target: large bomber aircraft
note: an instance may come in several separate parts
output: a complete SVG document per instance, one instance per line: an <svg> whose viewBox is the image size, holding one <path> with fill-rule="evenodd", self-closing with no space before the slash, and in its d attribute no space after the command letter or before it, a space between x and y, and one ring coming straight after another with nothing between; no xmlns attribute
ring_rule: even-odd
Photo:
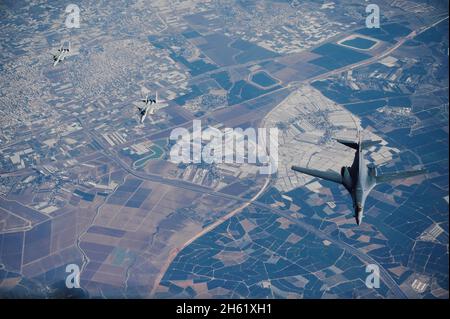
<svg viewBox="0 0 450 319"><path fill-rule="evenodd" d="M362 141L360 132L358 135L358 142L337 139L338 142L355 150L355 154L353 162L350 167L342 167L340 174L333 171L321 171L298 166L292 166L292 170L316 177L317 177L341 184L348 190L352 198L354 210L354 216L358 226L362 222L364 207L366 199L370 192L376 185L389 182L398 179L406 178L426 173L426 169L399 172L388 174L378 174L376 166L372 163L366 164L363 151L371 146L379 144L382 141Z"/></svg>

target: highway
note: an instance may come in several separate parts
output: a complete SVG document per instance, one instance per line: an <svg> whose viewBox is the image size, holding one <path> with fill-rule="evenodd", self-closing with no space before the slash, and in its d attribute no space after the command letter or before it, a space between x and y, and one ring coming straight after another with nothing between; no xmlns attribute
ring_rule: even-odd
<svg viewBox="0 0 450 319"><path fill-rule="evenodd" d="M111 152L100 137L96 136L96 134L79 119L82 126L90 135L103 149L103 154L118 165L124 170L135 177L157 183L159 183L200 193L227 199L242 203L243 205L220 219L181 246L174 249L175 254L172 253L170 259L173 260L176 256L176 254L194 240L199 237L214 229L228 219L235 215L247 206L251 205L257 208L268 210L291 221L306 231L311 233L324 240L326 239L338 247L356 256L365 263L378 265L380 269L381 280L384 282L397 298L406 298L406 296L389 274L377 261L365 253L344 242L330 236L326 233L303 221L292 217L286 212L256 201L257 197L262 193L261 191L251 199L245 199L240 197L219 192L203 186L185 181L173 179L165 178L158 175L135 171L116 155ZM161 273L153 287L153 292L157 287L162 277ZM166 267L171 266L168 262ZM265 187L269 184L266 182Z"/></svg>
<svg viewBox="0 0 450 319"><path fill-rule="evenodd" d="M178 252L196 239L208 232L214 229L219 225L239 212L246 207L250 205L256 208L268 210L287 219L308 232L313 234L323 240L328 240L333 244L357 257L363 262L367 264L375 264L379 266L381 279L387 286L396 298L407 298L407 297L390 275L379 263L367 254L352 246L340 240L335 238L307 223L300 219L292 217L288 211L284 211L256 201L262 191L260 192L250 200L216 191L206 187L182 180L166 178L159 175L141 172L134 170L106 145L101 137L97 136L95 132L79 118L78 119L85 130L102 148L102 153L128 173L138 178L175 187L231 200L242 203L243 205L229 213L208 227L186 242L180 247L175 248L166 267L170 267L170 260L173 260ZM407 41L411 39L448 18L447 16L429 26L414 31L398 41L394 46L383 52L366 60L334 70L322 74L299 82L292 82L286 87L291 87L313 82L314 81L374 63L384 58L396 50ZM154 284L153 291L157 288L164 272L162 272ZM268 185L268 179L263 189Z"/></svg>

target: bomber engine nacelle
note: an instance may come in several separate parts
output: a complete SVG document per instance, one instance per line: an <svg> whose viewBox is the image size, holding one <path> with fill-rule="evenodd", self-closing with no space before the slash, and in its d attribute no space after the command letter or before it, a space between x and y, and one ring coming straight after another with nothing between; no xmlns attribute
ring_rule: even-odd
<svg viewBox="0 0 450 319"><path fill-rule="evenodd" d="M348 167L342 167L341 170L342 183L349 191L351 188L353 183L352 182L352 178Z"/></svg>
<svg viewBox="0 0 450 319"><path fill-rule="evenodd" d="M374 177L376 177L377 173L377 171L376 166L372 163L370 163L367 165L368 171L369 176Z"/></svg>

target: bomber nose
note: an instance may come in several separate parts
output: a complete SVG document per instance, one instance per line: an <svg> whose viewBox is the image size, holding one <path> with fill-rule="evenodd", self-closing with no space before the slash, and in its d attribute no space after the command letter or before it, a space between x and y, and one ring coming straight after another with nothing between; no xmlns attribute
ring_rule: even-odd
<svg viewBox="0 0 450 319"><path fill-rule="evenodd" d="M355 216L355 219L358 226L360 225L361 221L359 217L360 216Z"/></svg>

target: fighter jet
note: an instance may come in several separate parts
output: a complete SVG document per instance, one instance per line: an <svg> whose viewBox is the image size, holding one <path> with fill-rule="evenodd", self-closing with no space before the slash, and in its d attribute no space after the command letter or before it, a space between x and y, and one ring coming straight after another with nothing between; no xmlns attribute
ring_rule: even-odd
<svg viewBox="0 0 450 319"><path fill-rule="evenodd" d="M381 141L377 140L375 141L361 140L361 134L358 133L358 142L337 139L338 142L355 150L355 154L353 162L350 167L342 167L340 173L332 171L321 171L298 166L292 166L291 169L295 171L341 184L345 187L352 197L354 212L354 216L358 226L362 222L364 207L366 199L370 192L376 185L389 182L398 179L406 178L426 173L426 169L399 172L388 174L378 174L376 166L372 163L366 164L363 151L372 146L379 144Z"/></svg>
<svg viewBox="0 0 450 319"><path fill-rule="evenodd" d="M58 49L56 54L53 54L54 66L56 66L59 62L64 60L70 51L70 42L69 40L68 47L69 48L64 48L63 45L63 43L59 49Z"/></svg>
<svg viewBox="0 0 450 319"><path fill-rule="evenodd" d="M155 99L149 99L148 95L146 95L146 97L140 100L145 104L143 107L137 107L139 112L140 118L140 123L142 124L147 116L148 114L152 115L158 110L168 105L164 104L161 104L165 101L158 100L158 94L156 91Z"/></svg>

